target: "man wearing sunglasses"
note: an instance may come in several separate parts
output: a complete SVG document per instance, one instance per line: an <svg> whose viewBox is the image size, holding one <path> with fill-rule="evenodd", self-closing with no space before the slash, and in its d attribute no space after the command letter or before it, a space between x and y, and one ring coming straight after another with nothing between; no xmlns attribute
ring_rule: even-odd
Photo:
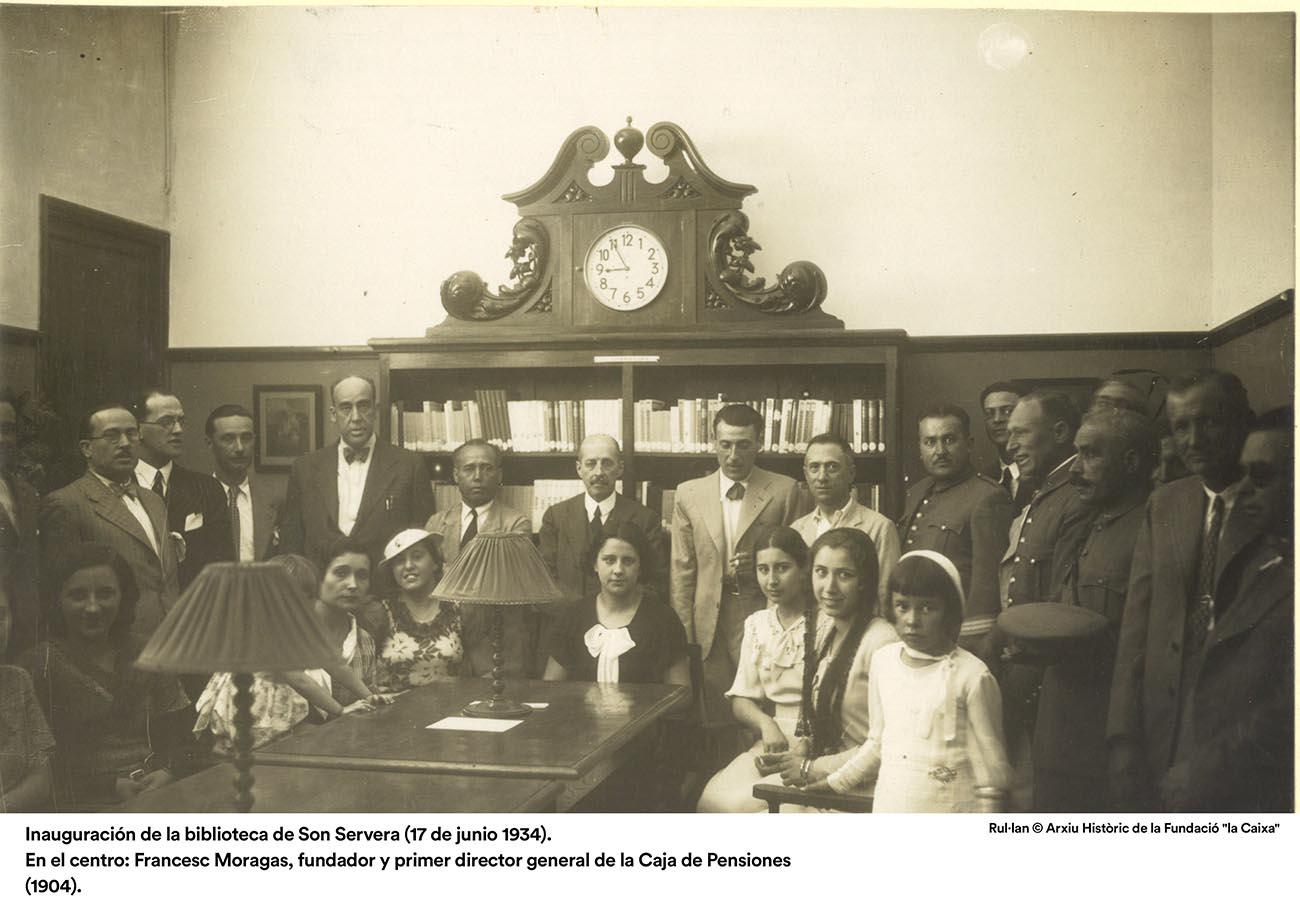
<svg viewBox="0 0 1300 907"><path fill-rule="evenodd" d="M136 448L140 439L138 421L125 406L114 403L95 407L81 422L79 447L89 467L82 477L43 498L40 517L40 541L43 565L49 565L80 542L103 542L118 551L129 564L138 583L140 595L135 607L134 634L149 635L178 597L176 541L168 532L166 506L161 498L135 482Z"/></svg>
<svg viewBox="0 0 1300 907"><path fill-rule="evenodd" d="M208 563L235 560L229 514L221 485L214 477L181 466L176 460L182 455L186 420L184 408L176 396L163 389L149 388L138 394L132 404L139 426L138 461L133 472L137 483L161 496L167 504L168 529L183 538L178 578L182 592Z"/></svg>

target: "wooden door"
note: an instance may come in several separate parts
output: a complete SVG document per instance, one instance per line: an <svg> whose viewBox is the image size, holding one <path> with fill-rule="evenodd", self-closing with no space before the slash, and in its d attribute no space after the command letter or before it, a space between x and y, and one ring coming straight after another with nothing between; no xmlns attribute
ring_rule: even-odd
<svg viewBox="0 0 1300 907"><path fill-rule="evenodd" d="M168 330L169 233L48 196L41 196L41 281L40 316L43 339L39 369L40 390L61 418L50 438L55 457L48 476L50 488L56 488L80 474L82 461L76 445L79 421L89 407L107 400L125 400L132 390L163 381Z"/></svg>

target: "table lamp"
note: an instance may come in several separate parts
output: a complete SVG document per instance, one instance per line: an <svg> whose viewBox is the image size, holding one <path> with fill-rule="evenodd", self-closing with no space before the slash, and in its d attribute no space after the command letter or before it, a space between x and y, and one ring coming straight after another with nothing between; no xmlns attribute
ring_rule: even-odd
<svg viewBox="0 0 1300 907"><path fill-rule="evenodd" d="M310 606L282 566L265 563L212 563L203 569L157 627L137 660L136 667L148 671L175 673L232 673L235 689L235 734L232 760L236 771L234 804L238 812L248 812L252 806L252 685L254 672L303 670L333 666L342 662L339 650L332 645Z"/></svg>
<svg viewBox="0 0 1300 907"><path fill-rule="evenodd" d="M529 706L506 699L502 674L503 608L563 601L567 597L555 584L545 564L528 535L502 532L483 532L476 535L446 571L432 594L442 600L491 606L491 635L493 654L492 699L472 702L462 710L464 714L472 717L519 718L532 712Z"/></svg>

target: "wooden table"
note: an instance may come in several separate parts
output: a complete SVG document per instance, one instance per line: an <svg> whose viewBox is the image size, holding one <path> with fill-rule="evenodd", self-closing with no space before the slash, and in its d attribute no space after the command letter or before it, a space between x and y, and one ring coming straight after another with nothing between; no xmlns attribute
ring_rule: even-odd
<svg viewBox="0 0 1300 907"><path fill-rule="evenodd" d="M509 680L506 693L517 702L549 702L548 708L535 711L510 730L502 732L431 730L427 726L445 717L457 715L468 702L490 696L490 680L456 679L412 689L392 704L372 713L351 715L308 728L257 751L257 761L264 765L304 766L422 774L447 774L559 780L567 784L559 806L567 809L619 766L639 737L644 739L660 718L689 696L685 687L653 684L611 684Z"/></svg>
<svg viewBox="0 0 1300 907"><path fill-rule="evenodd" d="M430 776L406 773L319 768L299 768L254 764L254 813L349 812L397 813L402 812L553 812L564 787L560 782L531 779L496 779L463 775ZM234 768L223 763L132 799L123 809L129 813L233 812Z"/></svg>

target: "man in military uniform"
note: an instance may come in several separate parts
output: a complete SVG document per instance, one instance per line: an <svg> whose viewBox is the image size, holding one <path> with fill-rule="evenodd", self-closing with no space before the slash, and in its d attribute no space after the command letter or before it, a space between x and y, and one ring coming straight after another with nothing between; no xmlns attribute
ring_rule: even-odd
<svg viewBox="0 0 1300 907"><path fill-rule="evenodd" d="M1093 812L1107 807L1106 722L1115 657L1133 554L1150 486L1154 448L1148 419L1130 409L1095 409L1086 416L1074 442L1077 452L1068 472L1080 500L1097 512L1063 588L1063 601L1103 614L1109 626L1098 636L1073 644L1060 660L1046 669L1040 693L1033 741L1034 809L1043 812ZM1125 804L1109 803L1122 809Z"/></svg>
<svg viewBox="0 0 1300 907"><path fill-rule="evenodd" d="M1070 479L1074 437L1080 422L1079 411L1064 394L1035 391L1019 400L1008 425L1008 451L1020 469L1022 480L1031 482L1038 490L1012 523L1008 547L1000 564L999 581L1003 609L1028 602L1060 601L1068 572L1091 523L1092 511L1080 498ZM1030 746L1043 668L1020 660L1016 645L1003 650L1006 641L996 628L986 636L981 654L999 679L1003 695L1004 725L1015 777L1011 798L1013 808L1028 809L1031 803L1032 772L1030 761ZM999 656L1005 663L999 671L997 663Z"/></svg>
<svg viewBox="0 0 1300 907"><path fill-rule="evenodd" d="M953 404L938 404L922 412L918 423L920 456L927 476L909 488L898 526L904 552L920 549L934 550L947 556L957 568L966 594L966 609L961 630L961 644L969 650L990 630L999 611L998 565L1007 545L1009 527L1015 515L1010 495L997 481L977 473L972 464L973 440L968 412Z"/></svg>

